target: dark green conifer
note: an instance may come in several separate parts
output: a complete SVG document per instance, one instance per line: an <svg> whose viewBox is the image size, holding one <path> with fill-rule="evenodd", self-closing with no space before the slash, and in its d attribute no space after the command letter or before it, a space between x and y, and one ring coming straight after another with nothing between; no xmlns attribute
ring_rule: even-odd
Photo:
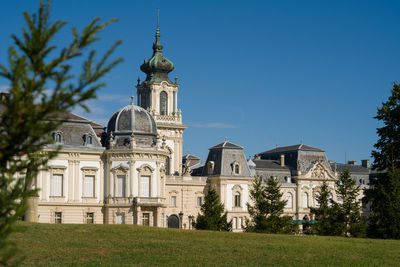
<svg viewBox="0 0 400 267"><path fill-rule="evenodd" d="M279 233L290 232L291 228L290 229L291 216L282 216L287 200L282 200L282 195L277 180L271 176L267 179L265 187L262 183L262 178L257 176L256 176L251 190L250 191L250 198L253 203L247 203L249 214L251 219L246 221L246 231L262 232L267 233Z"/></svg>
<svg viewBox="0 0 400 267"><path fill-rule="evenodd" d="M205 200L201 208L201 214L198 214L197 219L193 223L193 225L196 229L203 230L230 231L232 228L232 222L227 222L227 214L224 210L224 207L220 200L219 196L214 188L210 187L206 196L205 195Z"/></svg>
<svg viewBox="0 0 400 267"><path fill-rule="evenodd" d="M377 149L372 152L374 159L373 168L380 172L376 177L370 179L371 189L367 190L366 195L365 202L370 203L371 209L371 213L369 220L368 235L372 237L383 238L391 238L400 239L400 84L394 83L391 91L391 95L386 102L382 103L382 107L378 109L377 114L374 118L382 122L384 126L376 130L380 140L373 146Z"/></svg>
<svg viewBox="0 0 400 267"><path fill-rule="evenodd" d="M97 17L80 32L76 28L72 28L72 40L61 47L57 47L53 41L59 31L66 25L65 21L50 19L50 3L40 1L39 11L35 14L31 15L24 11L24 17L28 27L22 29L22 36L12 35L13 44L9 49L8 66L0 65L0 76L9 82L9 92L1 97L0 128L0 264L7 265L12 257L16 255L16 250L8 238L14 229L15 222L24 215L27 199L38 192L32 188L32 180L36 177L40 167L45 166L49 159L56 155L58 151L45 153L42 149L48 144L52 143L51 132L55 131L61 123L56 117L61 113L69 111L76 106L80 106L88 111L85 101L94 98L97 90L105 85L100 79L123 59L109 61L111 54L121 42L115 42L103 56L96 60L96 50L87 50L100 39L98 35L104 28L115 20L111 20L100 24ZM82 69L80 73L72 72L72 63L83 56L87 57L82 62Z"/></svg>

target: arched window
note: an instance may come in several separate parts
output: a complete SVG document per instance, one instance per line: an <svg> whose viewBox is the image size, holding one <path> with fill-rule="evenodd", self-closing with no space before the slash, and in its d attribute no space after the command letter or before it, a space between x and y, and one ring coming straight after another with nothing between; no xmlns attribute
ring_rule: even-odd
<svg viewBox="0 0 400 267"><path fill-rule="evenodd" d="M62 143L62 133L59 131L55 132L53 132L52 135L52 137L56 144L57 143Z"/></svg>
<svg viewBox="0 0 400 267"><path fill-rule="evenodd" d="M164 91L163 90L160 94L160 115L168 115L168 102L167 104L168 97L167 93Z"/></svg>
<svg viewBox="0 0 400 267"><path fill-rule="evenodd" d="M142 92L140 95L140 103L142 108L147 108L146 103L146 93Z"/></svg>
<svg viewBox="0 0 400 267"><path fill-rule="evenodd" d="M92 145L93 143L93 136L90 134L85 134L83 137L84 141L84 145Z"/></svg>
<svg viewBox="0 0 400 267"><path fill-rule="evenodd" d="M239 174L240 170L239 166L237 163L235 166L235 174Z"/></svg>
<svg viewBox="0 0 400 267"><path fill-rule="evenodd" d="M165 165L165 169L166 175L170 175L170 157L167 157L166 160Z"/></svg>
<svg viewBox="0 0 400 267"><path fill-rule="evenodd" d="M285 207L286 208L292 208L293 206L293 197L291 193L287 193L285 199L287 201Z"/></svg>
<svg viewBox="0 0 400 267"><path fill-rule="evenodd" d="M234 196L234 202L235 200L234 205L236 207L241 207L241 196L239 192L236 192Z"/></svg>
<svg viewBox="0 0 400 267"><path fill-rule="evenodd" d="M303 195L303 208L307 208L309 207L308 202L308 193L304 192Z"/></svg>

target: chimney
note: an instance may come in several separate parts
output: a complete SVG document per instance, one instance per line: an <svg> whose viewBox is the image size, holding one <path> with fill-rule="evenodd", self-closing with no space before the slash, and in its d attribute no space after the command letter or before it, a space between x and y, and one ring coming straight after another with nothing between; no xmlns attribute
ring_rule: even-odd
<svg viewBox="0 0 400 267"><path fill-rule="evenodd" d="M361 163L362 161L362 166L366 168L370 168L370 161L366 159L367 160L362 160Z"/></svg>
<svg viewBox="0 0 400 267"><path fill-rule="evenodd" d="M353 165L353 166L357 165L357 162L355 161L348 161L348 165Z"/></svg>
<svg viewBox="0 0 400 267"><path fill-rule="evenodd" d="M286 155L282 154L280 156L280 164L283 168L285 165L285 156Z"/></svg>

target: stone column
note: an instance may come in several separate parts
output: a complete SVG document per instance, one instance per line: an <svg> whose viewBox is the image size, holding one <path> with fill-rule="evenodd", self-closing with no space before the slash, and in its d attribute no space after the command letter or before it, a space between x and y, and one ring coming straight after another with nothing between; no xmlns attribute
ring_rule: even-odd
<svg viewBox="0 0 400 267"><path fill-rule="evenodd" d="M116 197L117 195L117 181L118 183L117 178L117 176L114 172L113 174L113 191L114 189L113 193L113 197Z"/></svg>
<svg viewBox="0 0 400 267"><path fill-rule="evenodd" d="M176 115L177 109L177 96L178 92L176 91L174 95L175 95L175 102L174 105L175 103L174 107L174 111Z"/></svg>
<svg viewBox="0 0 400 267"><path fill-rule="evenodd" d="M296 204L296 208L297 218L298 220L302 219L300 214L300 210L302 206L301 201L302 197L301 192L301 185L297 180L297 189L296 196L297 194L296 200L297 198Z"/></svg>
<svg viewBox="0 0 400 267"><path fill-rule="evenodd" d="M27 200L27 209L25 213L25 217L24 220L30 222L38 222L38 207L39 197L35 196L33 197L29 197Z"/></svg>
<svg viewBox="0 0 400 267"><path fill-rule="evenodd" d="M129 197L133 197L134 195L134 172L135 162L136 161L132 160L130 162L130 178L129 176L130 184L130 193Z"/></svg>
<svg viewBox="0 0 400 267"><path fill-rule="evenodd" d="M172 174L174 174L177 170L180 174L181 173L180 171L179 151L179 146L177 138L175 138L174 141L174 169ZM177 131L175 131L175 136L177 136Z"/></svg>
<svg viewBox="0 0 400 267"><path fill-rule="evenodd" d="M109 161L107 164L107 194L106 192L107 196L112 196L113 188L112 186L113 174L111 171L111 164Z"/></svg>
<svg viewBox="0 0 400 267"><path fill-rule="evenodd" d="M73 172L73 166L74 162L73 160L69 160L68 163L68 198L68 202L73 201L74 197L74 184L73 177L74 179Z"/></svg>
<svg viewBox="0 0 400 267"><path fill-rule="evenodd" d="M136 224L138 225L142 225L141 216L142 215L141 208L140 206L137 206L136 211L136 215L137 213L136 217L137 221L136 219Z"/></svg>
<svg viewBox="0 0 400 267"><path fill-rule="evenodd" d="M157 226L162 226L160 222L161 216L160 217L161 213L161 209L160 207L156 207L154 214L154 224L152 225Z"/></svg>
<svg viewBox="0 0 400 267"><path fill-rule="evenodd" d="M42 195L42 200L48 200L49 192L48 188L47 187L47 181L49 172L47 168L44 168L42 175L42 189L41 187Z"/></svg>
<svg viewBox="0 0 400 267"><path fill-rule="evenodd" d="M99 181L100 188L99 193L99 202L101 202L102 203L104 199L104 182L105 178L104 173L104 165L102 160L100 158L100 164Z"/></svg>
<svg viewBox="0 0 400 267"><path fill-rule="evenodd" d="M75 165L75 181L74 190L75 188L74 197L75 202L79 202L80 198L79 193L79 188L83 187L82 186L82 184L80 182L79 176L80 172L79 167L79 160L76 160L74 161Z"/></svg>

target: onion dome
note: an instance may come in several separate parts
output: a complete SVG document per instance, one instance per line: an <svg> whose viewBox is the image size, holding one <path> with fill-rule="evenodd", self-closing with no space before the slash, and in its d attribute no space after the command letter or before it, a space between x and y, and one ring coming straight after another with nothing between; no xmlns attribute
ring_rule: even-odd
<svg viewBox="0 0 400 267"><path fill-rule="evenodd" d="M162 55L162 51L163 47L160 43L160 39L159 20L157 15L157 28L155 38L156 36L156 41L153 45L153 53L152 57L148 60L144 61L140 68L143 72L147 74L146 81L157 82L168 81L169 83L173 83L169 80L168 73L174 69L174 64L169 60Z"/></svg>

